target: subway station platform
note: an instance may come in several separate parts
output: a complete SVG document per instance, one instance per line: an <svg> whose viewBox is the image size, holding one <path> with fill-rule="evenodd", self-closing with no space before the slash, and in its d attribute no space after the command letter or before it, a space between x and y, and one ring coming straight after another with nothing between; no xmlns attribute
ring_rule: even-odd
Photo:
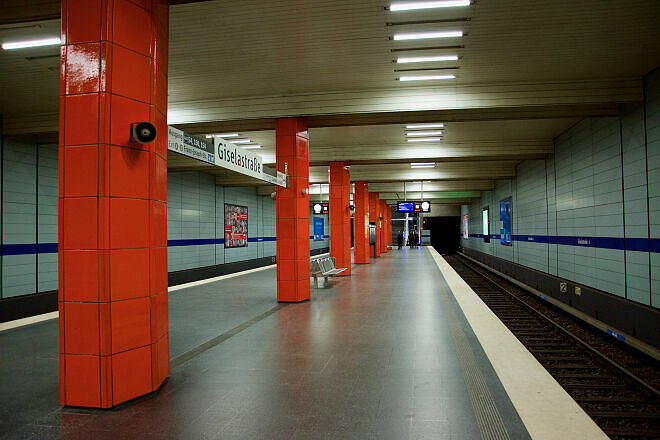
<svg viewBox="0 0 660 440"><path fill-rule="evenodd" d="M271 267L223 277L216 281L170 288L169 305L172 370L168 379L156 393L106 411L58 406L58 342L57 319L0 332L0 437L4 439L364 439L446 439L607 438L589 418L504 327L432 248L393 250L367 265L354 265L351 277L336 278L312 292L312 301L296 304L277 304L275 297L275 267Z"/></svg>

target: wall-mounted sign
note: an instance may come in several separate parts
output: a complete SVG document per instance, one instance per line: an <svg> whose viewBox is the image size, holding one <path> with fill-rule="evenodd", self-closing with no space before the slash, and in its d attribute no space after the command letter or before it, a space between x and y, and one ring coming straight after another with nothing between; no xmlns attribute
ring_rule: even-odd
<svg viewBox="0 0 660 440"><path fill-rule="evenodd" d="M469 217L468 215L464 215L463 218L463 238L465 239L469 239Z"/></svg>
<svg viewBox="0 0 660 440"><path fill-rule="evenodd" d="M321 217L314 217L314 240L317 241L323 241L324 237L324 219Z"/></svg>
<svg viewBox="0 0 660 440"><path fill-rule="evenodd" d="M225 248L244 247L248 247L248 207L224 203L225 216L224 231L224 244Z"/></svg>
<svg viewBox="0 0 660 440"><path fill-rule="evenodd" d="M261 156L252 153L220 138L215 137L213 143L207 141L188 134L178 129L168 126L168 150L208 163L265 181L283 187L288 187L287 175L263 165Z"/></svg>
<svg viewBox="0 0 660 440"><path fill-rule="evenodd" d="M511 241L512 237L511 226L511 198L507 198L500 201L500 242L504 245L511 246L512 242Z"/></svg>
<svg viewBox="0 0 660 440"><path fill-rule="evenodd" d="M187 134L181 130L168 126L168 150L208 163L215 164L215 148L213 144L204 140Z"/></svg>

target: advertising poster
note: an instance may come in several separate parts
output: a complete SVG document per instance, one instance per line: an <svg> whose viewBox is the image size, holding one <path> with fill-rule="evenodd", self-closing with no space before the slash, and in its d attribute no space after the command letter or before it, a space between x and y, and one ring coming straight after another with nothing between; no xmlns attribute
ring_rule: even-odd
<svg viewBox="0 0 660 440"><path fill-rule="evenodd" d="M468 239L469 237L469 219L468 215L464 215L466 216L463 216L463 237L464 239Z"/></svg>
<svg viewBox="0 0 660 440"><path fill-rule="evenodd" d="M323 241L324 233L324 219L319 217L314 217L314 240L317 241Z"/></svg>
<svg viewBox="0 0 660 440"><path fill-rule="evenodd" d="M501 244L511 246L511 200L512 199L508 198L500 201L500 240Z"/></svg>
<svg viewBox="0 0 660 440"><path fill-rule="evenodd" d="M224 243L225 248L244 247L248 246L248 207L230 204L225 204Z"/></svg>

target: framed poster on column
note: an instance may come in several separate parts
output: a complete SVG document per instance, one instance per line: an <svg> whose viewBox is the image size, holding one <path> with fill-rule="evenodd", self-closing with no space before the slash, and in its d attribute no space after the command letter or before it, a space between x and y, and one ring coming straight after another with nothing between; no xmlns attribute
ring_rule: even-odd
<svg viewBox="0 0 660 440"><path fill-rule="evenodd" d="M225 217L224 226L224 248L247 247L248 245L248 206L243 206L224 203L224 210Z"/></svg>

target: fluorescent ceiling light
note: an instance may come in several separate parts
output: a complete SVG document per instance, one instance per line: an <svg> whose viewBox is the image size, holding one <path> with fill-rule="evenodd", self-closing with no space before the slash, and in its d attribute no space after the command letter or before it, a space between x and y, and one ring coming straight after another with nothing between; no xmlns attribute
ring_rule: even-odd
<svg viewBox="0 0 660 440"><path fill-rule="evenodd" d="M391 4L389 9L392 11L401 11L421 9L425 9L449 7L464 7L470 5L470 0L446 0L442 1L429 1L407 2L396 2Z"/></svg>
<svg viewBox="0 0 660 440"><path fill-rule="evenodd" d="M221 138L232 138L237 137L240 135L237 133L223 133L219 134L216 134L206 135L206 138L220 137Z"/></svg>
<svg viewBox="0 0 660 440"><path fill-rule="evenodd" d="M435 168L435 165L437 165L433 162L428 162L424 163L412 163L410 164L411 168Z"/></svg>
<svg viewBox="0 0 660 440"><path fill-rule="evenodd" d="M263 147L260 145L246 145L241 147L244 149L259 149Z"/></svg>
<svg viewBox="0 0 660 440"><path fill-rule="evenodd" d="M407 142L437 142L441 141L441 138L439 137L432 137L428 138L421 138L407 139Z"/></svg>
<svg viewBox="0 0 660 440"><path fill-rule="evenodd" d="M439 31L435 32L426 32L412 33L394 34L393 39L397 41L408 40L426 39L443 38L457 38L463 36L463 31Z"/></svg>
<svg viewBox="0 0 660 440"><path fill-rule="evenodd" d="M36 40L17 42L7 43L3 43L1 47L5 50L8 50L26 48L45 46L53 45L57 45L61 44L60 38L50 38L46 39Z"/></svg>
<svg viewBox="0 0 660 440"><path fill-rule="evenodd" d="M442 135L443 131L419 131L417 132L410 132L406 133L406 136L435 136Z"/></svg>
<svg viewBox="0 0 660 440"><path fill-rule="evenodd" d="M250 139L234 139L236 140L232 140L228 141L234 144L248 144L252 142Z"/></svg>
<svg viewBox="0 0 660 440"><path fill-rule="evenodd" d="M397 58L397 63L412 63L427 62L450 61L454 61L458 60L458 55L446 55L444 56L432 56L410 57L401 57Z"/></svg>
<svg viewBox="0 0 660 440"><path fill-rule="evenodd" d="M451 74L449 75L438 75L416 76L402 76L398 79L401 81L413 81L434 80L455 79L455 75Z"/></svg>
<svg viewBox="0 0 660 440"><path fill-rule="evenodd" d="M406 125L405 129L423 129L440 128L444 128L444 124L442 123L438 123L436 124L412 124Z"/></svg>

